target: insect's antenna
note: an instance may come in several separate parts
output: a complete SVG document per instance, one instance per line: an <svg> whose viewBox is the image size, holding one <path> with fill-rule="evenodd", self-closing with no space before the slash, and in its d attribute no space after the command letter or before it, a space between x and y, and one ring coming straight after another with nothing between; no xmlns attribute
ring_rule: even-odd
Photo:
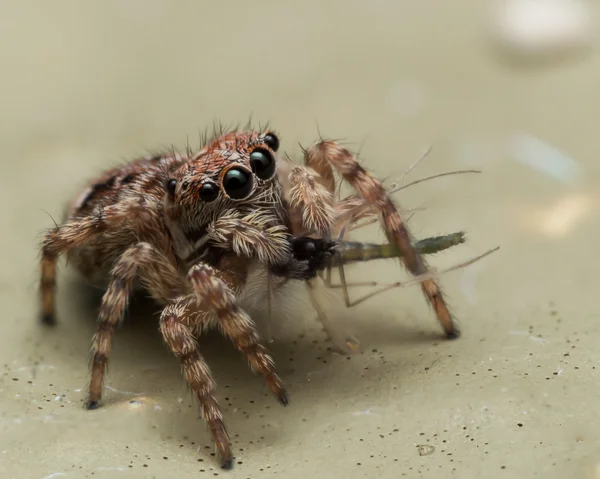
<svg viewBox="0 0 600 479"><path fill-rule="evenodd" d="M408 168L400 177L400 179L404 178L422 162L427 158L428 158L433 148L433 145L430 145L419 159Z"/></svg>
<svg viewBox="0 0 600 479"><path fill-rule="evenodd" d="M477 170L471 169L469 170L459 170L441 173L416 180L402 186L397 186L397 183L393 183L388 191L388 194L393 194L409 187L429 180L452 175L464 174L475 173L482 173L482 170Z"/></svg>
<svg viewBox="0 0 600 479"><path fill-rule="evenodd" d="M497 246L475 257L463 262L449 267L439 271L434 270L430 270L428 273L417 276L416 275L413 279L406 282L402 283L402 286L409 286L421 283L426 280L440 276L443 274L463 268L472 264L499 250L501 246Z"/></svg>

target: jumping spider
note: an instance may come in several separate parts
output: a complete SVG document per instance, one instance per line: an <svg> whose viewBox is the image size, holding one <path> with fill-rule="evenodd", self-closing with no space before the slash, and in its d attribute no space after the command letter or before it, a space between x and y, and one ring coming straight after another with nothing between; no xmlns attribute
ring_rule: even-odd
<svg viewBox="0 0 600 479"><path fill-rule="evenodd" d="M303 165L293 166L277 156L280 140L272 131L230 131L214 137L197 153L171 153L142 158L106 172L94 180L68 205L66 221L46 233L41 250L41 305L43 323L54 325L56 261L64 253L88 281L106 287L91 348L91 378L86 408L95 409L101 399L103 380L114 332L122 319L133 290L142 286L163 308L160 318L160 330L168 347L180 360L184 376L197 397L225 469L233 467L233 455L221 410L214 395L216 386L208 366L198 351L196 337L207 326L215 323L245 356L253 370L263 375L269 388L283 406L288 404L288 396L270 355L262 344L253 321L236 300L245 286L249 268L258 265L280 276L298 279L309 279L323 264L302 255L292 237L313 236L326 239L350 219L379 214L388 240L395 243L403 254L402 261L414 276L427 274L427 266L411 244L411 237L396 207L379 180L370 175L357 161L351 152L332 141L320 140L305 152ZM422 280L421 287L449 338L458 337L458 332L435 278ZM334 203L335 180L333 167L359 194Z"/></svg>

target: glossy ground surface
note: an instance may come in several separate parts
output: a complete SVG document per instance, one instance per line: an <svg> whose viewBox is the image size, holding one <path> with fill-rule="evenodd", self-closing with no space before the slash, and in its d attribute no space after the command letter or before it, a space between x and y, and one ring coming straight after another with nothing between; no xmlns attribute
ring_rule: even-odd
<svg viewBox="0 0 600 479"><path fill-rule="evenodd" d="M269 477L360 478L592 477L600 457L598 393L600 374L597 242L600 169L599 108L600 59L594 49L576 56L533 64L501 56L486 43L483 1L400 1L292 2L175 2L100 2L94 9L77 2L12 2L0 17L1 98L0 124L2 204L0 378L0 477L7 478ZM349 358L331 352L310 313L285 318L271 350L293 399L290 407L281 409L228 343L213 334L201 343L213 370L238 459L233 473L219 470L209 436L182 381L177 362L161 343L154 308L137 304L131 319L116 336L103 408L88 413L81 407L88 375L87 354L94 327L94 304L60 267L59 325L53 332L38 326L36 315L37 251L40 235L84 180L103 168L144 152L173 144L182 147L213 122L244 123L251 114L257 123L268 121L281 134L282 148L294 157L320 133L348 141L377 175L396 179L432 144L432 153L405 181L455 169L480 168L485 173L444 178L414 186L396 196L405 209L424 207L409 223L418 238L466 229L470 242L430 260L438 268L447 267L500 244L502 250L471 267L445 275L441 280L464 332L458 341L446 342L417 287L397 289L350 310L330 307L340 326L361 339L365 353ZM355 266L347 275L356 280L396 281L407 277L395 261ZM363 230L357 238L381 241L377 228Z"/></svg>

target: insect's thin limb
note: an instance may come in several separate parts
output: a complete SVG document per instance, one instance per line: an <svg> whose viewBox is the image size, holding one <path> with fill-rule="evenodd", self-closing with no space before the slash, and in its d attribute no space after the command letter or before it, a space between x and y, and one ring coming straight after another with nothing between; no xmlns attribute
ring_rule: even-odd
<svg viewBox="0 0 600 479"><path fill-rule="evenodd" d="M432 269L427 273L423 275L415 277L410 280L401 284L403 287L410 286L421 283L428 280L432 278L438 277L449 272L464 268L478 261L499 250L501 246L497 246L477 256L465 261L461 263L456 264L450 267L437 271Z"/></svg>
<svg viewBox="0 0 600 479"><path fill-rule="evenodd" d="M351 301L350 301L348 289L346 284L346 280L345 273L342 262L341 261L338 267L338 268L341 284L344 300L347 307L350 307Z"/></svg>
<svg viewBox="0 0 600 479"><path fill-rule="evenodd" d="M347 307L350 307L349 290L348 292L347 284L345 276L344 265L343 261L340 261L338 267L343 294L345 302ZM354 217L350 217L348 223L341 229L338 241L342 241L345 236L346 232L346 226L350 224L353 218ZM331 284L331 276L330 280L329 284ZM329 266L332 266L331 261ZM331 275L331 268L329 272Z"/></svg>
<svg viewBox="0 0 600 479"><path fill-rule="evenodd" d="M385 285L375 282L349 283L345 282L345 278L343 275L343 270L340 270L340 285L329 285L330 288L343 288L345 301L348 308L353 307L377 295L399 287L407 287L422 283L422 281L438 277L449 272L464 268L480 260L498 250L500 246L487 251L482 254L461 263L456 264L448 268L438 271L432 269L426 274L415 277L405 282L398 282ZM383 286L382 288L367 294L354 301L350 301L347 288L355 286L370 287L379 286Z"/></svg>
<svg viewBox="0 0 600 479"><path fill-rule="evenodd" d="M166 307L161 314L160 329L164 340L171 351L177 356L181 363L184 376L194 392L199 402L202 416L208 425L217 449L221 458L221 468L226 469L231 469L234 459L228 434L224 423L222 411L214 394L216 386L209 367L199 352L194 334L194 329L201 329L211 321L211 314L198 308L197 300L193 295L180 298Z"/></svg>
<svg viewBox="0 0 600 479"><path fill-rule="evenodd" d="M166 302L180 292L184 290L184 286L180 283L178 272L165 257L148 243L139 243L126 251L119 259L112 270L109 286L103 297L99 313L97 329L93 339L91 351L91 377L86 408L93 409L97 407L102 395L102 388L104 376L111 348L113 334L120 323L127 307L135 279L139 277L155 299Z"/></svg>
<svg viewBox="0 0 600 479"><path fill-rule="evenodd" d="M342 339L334 326L331 322L327 314L321 305L316 295L314 280L307 280L305 283L307 288L309 299L317 314L317 317L321 324L328 340L330 340L341 353L355 353L360 352L361 348L360 343L354 336L348 336Z"/></svg>

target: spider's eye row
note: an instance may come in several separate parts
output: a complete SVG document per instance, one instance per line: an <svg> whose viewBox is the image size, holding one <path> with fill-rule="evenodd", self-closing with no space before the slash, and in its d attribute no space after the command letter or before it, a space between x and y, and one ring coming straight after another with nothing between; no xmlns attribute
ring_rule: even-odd
<svg viewBox="0 0 600 479"><path fill-rule="evenodd" d="M279 148L280 144L278 137L273 133L267 133L263 138L264 143L272 150L275 152L277 152Z"/></svg>
<svg viewBox="0 0 600 479"><path fill-rule="evenodd" d="M219 189L216 184L209 182L202 184L199 190L199 195L201 200L205 202L212 202L218 197L219 193Z"/></svg>
<svg viewBox="0 0 600 479"><path fill-rule="evenodd" d="M265 149L259 147L254 149L250 155L250 163L252 170L257 177L263 180L267 180L272 178L276 170L276 161L272 153Z"/></svg>
<svg viewBox="0 0 600 479"><path fill-rule="evenodd" d="M238 168L230 168L225 174L223 178L223 188L226 194L232 199L239 200L247 198L251 194L253 187L253 183L252 174L244 169Z"/></svg>
<svg viewBox="0 0 600 479"><path fill-rule="evenodd" d="M174 179L169 179L166 184L166 188L168 193L171 197L174 197L176 189L177 183L178 182Z"/></svg>

